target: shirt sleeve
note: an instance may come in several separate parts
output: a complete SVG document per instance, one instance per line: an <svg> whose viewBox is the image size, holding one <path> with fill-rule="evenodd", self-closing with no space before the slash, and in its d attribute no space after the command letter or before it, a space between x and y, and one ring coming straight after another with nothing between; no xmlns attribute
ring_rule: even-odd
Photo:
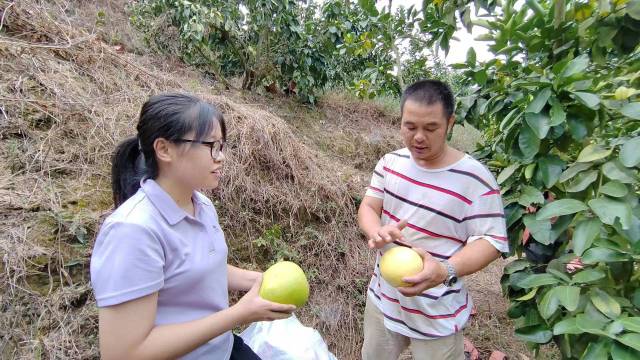
<svg viewBox="0 0 640 360"><path fill-rule="evenodd" d="M163 248L157 236L143 225L121 222L106 224L100 232L95 243L90 265L91 281L97 302L99 307L115 305L151 294L161 289L164 284L164 268L165 260Z"/></svg>
<svg viewBox="0 0 640 360"><path fill-rule="evenodd" d="M491 243L499 252L509 252L506 225L503 203L497 184L494 179L492 184L495 190L489 191L479 196L474 202L470 209L469 213L464 220L467 222L467 245L479 239L485 239Z"/></svg>
<svg viewBox="0 0 640 360"><path fill-rule="evenodd" d="M369 185L366 190L365 196L370 196L382 199L384 199L384 182L385 178L384 163L384 156L378 162L373 172L371 180Z"/></svg>

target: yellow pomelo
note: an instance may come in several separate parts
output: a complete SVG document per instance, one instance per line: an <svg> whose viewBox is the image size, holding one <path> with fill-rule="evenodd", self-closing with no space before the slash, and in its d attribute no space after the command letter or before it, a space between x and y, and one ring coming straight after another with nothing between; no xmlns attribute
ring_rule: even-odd
<svg viewBox="0 0 640 360"><path fill-rule="evenodd" d="M380 272L383 278L390 284L395 287L402 287L411 285L402 281L403 278L415 275L423 270L423 263L422 258L417 252L410 248L401 246L397 246L384 253L380 260Z"/></svg>
<svg viewBox="0 0 640 360"><path fill-rule="evenodd" d="M299 308L303 306L307 301L309 296L309 285L304 272L297 264L289 261L282 261L273 265L263 273L263 277L259 295L264 299L274 302L284 304L292 304Z"/></svg>
<svg viewBox="0 0 640 360"><path fill-rule="evenodd" d="M614 94L615 99L618 100L625 100L635 94L635 89L622 86L621 86L616 89L616 90Z"/></svg>

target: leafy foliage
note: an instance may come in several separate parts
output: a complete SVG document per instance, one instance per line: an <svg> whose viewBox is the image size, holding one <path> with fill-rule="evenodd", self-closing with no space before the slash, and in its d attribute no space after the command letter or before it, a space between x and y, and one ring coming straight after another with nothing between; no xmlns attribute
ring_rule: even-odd
<svg viewBox="0 0 640 360"><path fill-rule="evenodd" d="M470 49L466 63L455 65L465 76L470 93L459 101L458 116L484 130L485 144L478 152L497 173L501 184L512 252L520 257L507 267L501 283L511 302L509 316L517 320L516 335L534 347L554 340L565 358L631 359L640 357L640 328L636 326L640 317L640 207L638 199L640 187L640 100L636 89L640 88L640 1L545 1L527 0L521 8L514 8L514 1L506 1L499 7L492 1L476 1L476 8L484 8L493 15L484 18L464 20L470 8L467 1L427 3L445 13L461 13L463 23L485 27L489 32L480 38L488 43L494 59L480 64ZM441 43L450 32L445 31Z"/></svg>
<svg viewBox="0 0 640 360"><path fill-rule="evenodd" d="M200 0L144 0L134 6L132 20L146 35L148 42L165 51L171 51L166 34L171 28L177 32L178 51L183 60L204 70L229 87L228 77L242 76L242 89L253 90L260 86L267 86L276 91L296 92L304 101L314 102L318 92L327 87L347 88L362 98L380 95L399 95L405 83L427 77L447 77L449 73L440 60L428 51L433 43L428 34L420 31L420 24L424 23L423 13L412 7L401 7L393 14L389 6L379 11L373 0L363 0L356 2L341 0L302 3L294 0L260 0L238 1Z"/></svg>

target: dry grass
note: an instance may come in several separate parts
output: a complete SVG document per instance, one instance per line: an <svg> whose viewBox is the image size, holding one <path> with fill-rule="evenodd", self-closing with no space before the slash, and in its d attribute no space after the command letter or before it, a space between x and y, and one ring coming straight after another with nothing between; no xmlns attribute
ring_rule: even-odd
<svg viewBox="0 0 640 360"><path fill-rule="evenodd" d="M343 339L359 339L359 303L371 260L370 254L361 247L354 221L355 202L352 196L361 188L343 178L348 177L349 168L300 142L286 122L267 111L233 101L229 97L207 93L208 85L200 76L181 67L163 68L162 60L119 53L112 46L76 27L63 10L75 4L25 1L20 3L2 2L4 20L0 48L2 67L0 94L3 120L0 132L2 156L9 160L2 164L2 201L0 249L3 258L0 326L11 331L2 335L2 358L34 358L43 355L49 358L97 358L95 303L88 287L88 261L93 237L100 221L109 211L109 156L116 143L132 133L140 105L150 94L171 90L189 90L219 106L229 120L231 149L222 191L215 195L232 250L231 262L254 268L263 268L278 257L286 257L300 263L310 274L315 296L299 316L306 322L322 331L333 350L343 358L354 357L355 346ZM265 230L278 227L278 236L262 236L262 243L255 241ZM184 78L192 80L191 87L184 87ZM341 294L334 298L325 294Z"/></svg>
<svg viewBox="0 0 640 360"><path fill-rule="evenodd" d="M331 350L342 359L359 358L364 292L374 257L365 247L355 225L355 209L374 163L384 153L400 145L396 131L397 121L384 106L333 96L325 97L317 109L305 108L288 101L251 100L247 96L216 91L213 83L171 58L122 52L113 44L136 50L135 32L124 25L127 16L108 2L91 3L57 0L49 2L26 0L14 3L0 0L2 27L0 35L0 155L4 160L0 165L0 329L0 350L0 358L97 359L97 312L88 281L88 263L95 231L111 208L109 157L117 142L132 134L141 103L151 94L171 90L190 91L220 106L228 120L230 147L222 190L212 196L218 207L231 249L229 263L263 269L279 257L295 260L308 272L313 290L310 302L298 315L305 324L321 331ZM512 329L504 327L497 308L490 308L479 326L504 336L505 342L487 342L488 346L508 346ZM98 9L104 9L112 27L94 28L91 15ZM114 38L114 25L124 30L121 43L108 40ZM490 304L505 303L495 292Z"/></svg>

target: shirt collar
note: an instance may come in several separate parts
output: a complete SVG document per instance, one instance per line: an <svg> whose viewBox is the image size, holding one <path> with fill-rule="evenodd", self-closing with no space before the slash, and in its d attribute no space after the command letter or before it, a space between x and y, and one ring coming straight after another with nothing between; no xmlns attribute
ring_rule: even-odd
<svg viewBox="0 0 640 360"><path fill-rule="evenodd" d="M180 208L170 195L156 182L151 179L143 179L141 182L141 188L152 203L170 225L175 225L186 217L191 217L184 209ZM198 208L200 205L199 201L194 201L195 213L198 214ZM194 193L193 198L197 198Z"/></svg>

